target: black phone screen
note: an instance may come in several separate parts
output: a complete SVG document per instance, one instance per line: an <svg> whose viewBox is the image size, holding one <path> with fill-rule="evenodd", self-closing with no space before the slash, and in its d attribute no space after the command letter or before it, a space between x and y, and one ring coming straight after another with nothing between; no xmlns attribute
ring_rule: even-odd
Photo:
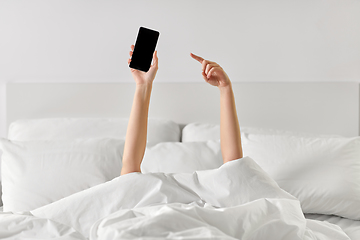
<svg viewBox="0 0 360 240"><path fill-rule="evenodd" d="M155 50L159 35L159 32L154 30L148 29L140 26L136 41L133 53L129 67L132 68L140 70L146 72L149 70L152 60L153 54Z"/></svg>

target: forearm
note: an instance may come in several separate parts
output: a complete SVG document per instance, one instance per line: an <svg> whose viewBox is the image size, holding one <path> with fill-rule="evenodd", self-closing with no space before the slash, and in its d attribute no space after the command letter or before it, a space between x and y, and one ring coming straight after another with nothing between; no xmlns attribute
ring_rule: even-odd
<svg viewBox="0 0 360 240"><path fill-rule="evenodd" d="M123 168L121 172L122 175L128 172L140 172L140 165L145 151L147 139L147 131L148 115L150 99L152 87L152 83L137 85L134 96L133 103L129 119L126 136L124 149L123 160Z"/></svg>
<svg viewBox="0 0 360 240"><path fill-rule="evenodd" d="M225 163L232 160L238 159L243 157L242 151L240 129L236 109L235 100L231 84L227 85L229 86L223 87L219 87L220 91L220 111L221 115L220 120L220 129L221 147L223 159Z"/></svg>

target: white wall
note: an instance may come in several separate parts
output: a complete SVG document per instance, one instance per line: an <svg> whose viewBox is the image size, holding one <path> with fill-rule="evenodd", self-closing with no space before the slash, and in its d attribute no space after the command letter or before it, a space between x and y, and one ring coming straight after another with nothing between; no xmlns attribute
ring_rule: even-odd
<svg viewBox="0 0 360 240"><path fill-rule="evenodd" d="M4 83L0 83L0 137L4 137L5 136L6 128L7 128L5 120L6 118L6 86ZM0 149L0 153L1 155L1 151Z"/></svg>
<svg viewBox="0 0 360 240"><path fill-rule="evenodd" d="M232 81L254 82L321 81L360 81L360 0L251 0L228 1L194 0L171 1L167 0L134 0L130 1L106 0L0 0L0 135L5 136L4 124L5 118L1 106L5 99L2 89L6 82L20 81L31 82L69 82L97 81L111 82L132 81L127 64L129 46L134 43L139 25L159 30L161 34L158 45L160 67L156 81L168 82L201 81L199 65L188 56L192 52L219 62L228 73Z"/></svg>

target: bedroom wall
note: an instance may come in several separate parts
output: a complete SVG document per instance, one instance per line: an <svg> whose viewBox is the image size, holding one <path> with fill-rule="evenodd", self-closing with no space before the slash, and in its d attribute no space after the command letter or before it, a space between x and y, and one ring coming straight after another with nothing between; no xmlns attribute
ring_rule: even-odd
<svg viewBox="0 0 360 240"><path fill-rule="evenodd" d="M250 82L302 82L311 81L360 82L360 0L271 0L236 1L186 0L178 1L156 0L149 1L143 0L124 1L112 0L0 0L0 137L6 136L5 109L5 83L13 82L127 82L132 80L126 63L130 44L134 43L139 25L156 29L161 32L158 48L160 65L157 82L201 82L199 64L189 58L189 52L193 52L206 58L219 61L233 81Z"/></svg>

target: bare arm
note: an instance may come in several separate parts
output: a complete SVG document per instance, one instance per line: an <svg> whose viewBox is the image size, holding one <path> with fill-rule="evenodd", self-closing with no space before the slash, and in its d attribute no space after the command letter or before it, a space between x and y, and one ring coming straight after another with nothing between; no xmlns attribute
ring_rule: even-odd
<svg viewBox="0 0 360 240"><path fill-rule="evenodd" d="M224 162L225 163L232 160L238 159L243 157L242 151L240 130L239 125L236 109L234 96L231 84L229 86L220 88L220 110L221 114L220 121L220 133L222 154Z"/></svg>
<svg viewBox="0 0 360 240"><path fill-rule="evenodd" d="M133 103L129 119L126 136L123 157L122 161L123 165L121 172L122 175L132 172L141 172L140 166L144 155L147 139L147 129L149 105L152 88L152 84L158 68L158 63L157 52L155 51L153 58L153 64L147 73L138 70L132 69L131 70L133 77L136 83L136 88L134 96ZM132 56L132 52L135 46L131 46L130 56ZM131 59L127 62L130 63Z"/></svg>
<svg viewBox="0 0 360 240"><path fill-rule="evenodd" d="M240 129L236 109L234 96L232 88L231 82L224 70L217 63L206 60L191 53L191 57L198 61L202 64L202 74L205 81L214 86L218 87L220 91L220 114L221 112L220 121L220 131L221 149L224 163L229 161L238 159L243 157L242 151Z"/></svg>

